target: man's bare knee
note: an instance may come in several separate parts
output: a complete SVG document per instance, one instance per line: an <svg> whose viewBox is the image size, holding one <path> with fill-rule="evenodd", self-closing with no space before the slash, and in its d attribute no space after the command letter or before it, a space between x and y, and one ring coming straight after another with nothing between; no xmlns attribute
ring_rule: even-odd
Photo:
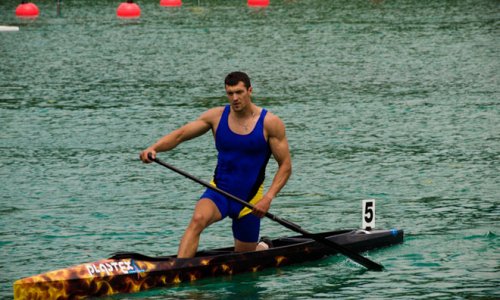
<svg viewBox="0 0 500 300"><path fill-rule="evenodd" d="M201 231L202 230L209 225L209 218L204 215L200 213L194 213L191 220L190 227L192 227L192 229L197 229Z"/></svg>

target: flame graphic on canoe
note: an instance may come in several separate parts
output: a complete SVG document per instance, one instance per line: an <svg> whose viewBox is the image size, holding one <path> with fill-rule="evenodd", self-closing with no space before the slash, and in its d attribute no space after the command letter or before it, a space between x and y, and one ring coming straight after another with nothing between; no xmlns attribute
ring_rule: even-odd
<svg viewBox="0 0 500 300"><path fill-rule="evenodd" d="M153 269L155 265L149 262L126 260L118 260L108 259L88 264L84 264L68 268L30 277L16 281L14 285L14 299L83 299L89 295L111 295L123 291L134 292L144 290L143 286L148 284L148 278L142 274L147 270Z"/></svg>

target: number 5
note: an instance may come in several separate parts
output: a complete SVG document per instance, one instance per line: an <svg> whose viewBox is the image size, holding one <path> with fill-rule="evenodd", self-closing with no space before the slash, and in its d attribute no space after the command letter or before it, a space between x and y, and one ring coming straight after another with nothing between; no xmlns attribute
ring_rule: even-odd
<svg viewBox="0 0 500 300"><path fill-rule="evenodd" d="M374 228L375 226L375 199L368 199L362 201L362 228L366 230L370 230Z"/></svg>

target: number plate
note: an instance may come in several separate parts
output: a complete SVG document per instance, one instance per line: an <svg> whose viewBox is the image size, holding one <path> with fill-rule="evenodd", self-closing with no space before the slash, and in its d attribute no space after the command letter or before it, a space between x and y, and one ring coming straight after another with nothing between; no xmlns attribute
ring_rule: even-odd
<svg viewBox="0 0 500 300"><path fill-rule="evenodd" d="M362 200L362 228L366 230L370 230L375 228L375 199L365 199L367 200Z"/></svg>

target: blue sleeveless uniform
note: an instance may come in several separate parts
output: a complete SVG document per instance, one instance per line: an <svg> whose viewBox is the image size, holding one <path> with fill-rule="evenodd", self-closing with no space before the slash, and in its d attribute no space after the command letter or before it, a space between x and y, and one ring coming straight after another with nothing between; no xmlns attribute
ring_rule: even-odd
<svg viewBox="0 0 500 300"><path fill-rule="evenodd" d="M263 196L263 186L265 175L265 170L271 154L271 149L264 135L264 119L268 111L263 109L255 126L251 133L244 135L234 133L229 127L228 120L231 106L227 105L224 110L215 134L215 141L218 152L218 160L214 175L213 184L219 188L248 202L255 204ZM233 219L233 234L236 239L245 242L254 242L258 240L261 219L250 213L250 210L238 203L208 188L200 198L210 198L216 205L224 219L227 215Z"/></svg>

